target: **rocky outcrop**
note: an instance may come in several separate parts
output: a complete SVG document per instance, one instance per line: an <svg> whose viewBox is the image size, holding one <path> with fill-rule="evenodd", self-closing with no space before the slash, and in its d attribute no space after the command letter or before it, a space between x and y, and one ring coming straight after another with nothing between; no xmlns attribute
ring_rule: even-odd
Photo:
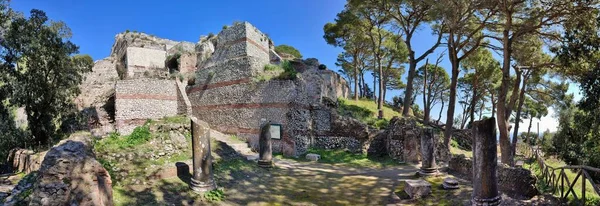
<svg viewBox="0 0 600 206"><path fill-rule="evenodd" d="M537 178L528 170L521 168L509 167L505 165L499 164L497 168L498 184L500 191L514 198L524 198L529 199L539 194L540 194L536 187ZM470 180L472 179L472 168L473 160L462 155L453 155L448 164L448 169L452 172Z"/></svg>
<svg viewBox="0 0 600 206"><path fill-rule="evenodd" d="M74 204L83 205L113 205L112 200L111 178L106 170L95 158L90 147L83 142L69 140L52 149L47 153L38 174L37 181L34 185L31 197L30 205L70 205Z"/></svg>
<svg viewBox="0 0 600 206"><path fill-rule="evenodd" d="M111 177L105 168L96 160L91 148L88 134L83 134L79 135L74 135L67 139L60 142L46 153L40 166L38 171L31 173L19 183L12 193L7 199L6 205L19 205L23 204L30 205L113 205L112 200Z"/></svg>
<svg viewBox="0 0 600 206"><path fill-rule="evenodd" d="M205 62L211 57L215 50L216 40L217 40L217 36L213 35L211 36L203 36L201 37L199 42L196 44L195 48L196 56L197 60L196 65L197 68L201 68L203 67Z"/></svg>

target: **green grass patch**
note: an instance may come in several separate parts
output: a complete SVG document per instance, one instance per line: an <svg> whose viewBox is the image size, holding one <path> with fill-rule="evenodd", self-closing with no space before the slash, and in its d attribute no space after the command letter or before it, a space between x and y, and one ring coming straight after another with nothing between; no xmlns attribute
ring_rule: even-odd
<svg viewBox="0 0 600 206"><path fill-rule="evenodd" d="M401 116L401 114L394 110L390 107L383 105L383 119L378 119L377 117L378 113L377 104L374 100L361 99L357 101L353 100L345 99L338 99L338 113L342 115L351 117L376 128L386 128L388 125L390 120L395 116Z"/></svg>
<svg viewBox="0 0 600 206"><path fill-rule="evenodd" d="M147 142L152 138L150 133L148 124L145 125L135 128L133 132L129 135L122 136L118 133L111 133L107 138L94 142L94 150L97 151L104 152L117 151L121 149L130 148L143 144Z"/></svg>
<svg viewBox="0 0 600 206"><path fill-rule="evenodd" d="M379 168L383 168L391 166L401 165L401 163L388 157L368 157L367 154L357 153L353 153L343 150L330 150L318 149L310 148L307 153L319 154L322 157L319 160L320 163L333 164L340 164L346 166L354 167ZM304 157L301 157L302 161L306 161Z"/></svg>
<svg viewBox="0 0 600 206"><path fill-rule="evenodd" d="M473 154L472 151L468 150L463 150L465 149L460 148L459 144L453 139L452 138L450 144L451 142L450 152L451 154L455 154L459 155L462 154L466 156L464 157L468 157L471 158Z"/></svg>
<svg viewBox="0 0 600 206"><path fill-rule="evenodd" d="M189 124L190 123L190 119L188 117L184 116L174 116L172 117L165 117L160 120L160 122L169 123L185 124Z"/></svg>
<svg viewBox="0 0 600 206"><path fill-rule="evenodd" d="M295 69L289 61L283 61L280 65L270 64L265 65L264 68L264 72L258 76L254 77L254 81L256 82L260 82L272 80L295 80L297 77L298 72Z"/></svg>

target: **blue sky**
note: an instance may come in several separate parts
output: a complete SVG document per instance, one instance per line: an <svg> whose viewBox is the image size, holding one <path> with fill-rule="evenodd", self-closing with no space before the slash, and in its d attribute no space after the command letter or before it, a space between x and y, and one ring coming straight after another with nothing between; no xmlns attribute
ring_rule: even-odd
<svg viewBox="0 0 600 206"><path fill-rule="evenodd" d="M80 46L80 53L91 55L95 61L109 56L115 35L126 30L142 32L173 40L197 42L200 35L206 35L210 33L218 33L224 25L229 25L236 21L247 21L254 25L260 30L270 36L276 44L286 44L291 45L299 49L305 58L312 57L316 58L333 70L338 71L334 64L341 49L327 45L323 38L323 25L334 20L336 14L343 9L346 0L314 0L280 1L270 0L250 1L232 0L206 1L110 0L99 1L63 0L15 0L11 2L12 8L27 14L33 8L40 9L46 12L50 19L64 21L71 29L73 33L72 41ZM414 43L417 55L428 49L435 39L427 28L423 28L415 34ZM555 119L550 115L541 121L540 126L541 131L548 129L555 131L557 124ZM435 61L439 53L443 52L446 48L440 47L435 53L429 56L430 61ZM444 57L441 66L449 70L450 66L448 58ZM388 91L388 102L394 95L399 95L400 91ZM440 107L435 107L431 113L436 119ZM578 91L577 86L571 85L570 92ZM372 82L370 75L366 75L367 82ZM416 101L422 107L421 97ZM446 108L441 119L445 120ZM460 112L457 104L456 116ZM521 130L527 129L525 125Z"/></svg>

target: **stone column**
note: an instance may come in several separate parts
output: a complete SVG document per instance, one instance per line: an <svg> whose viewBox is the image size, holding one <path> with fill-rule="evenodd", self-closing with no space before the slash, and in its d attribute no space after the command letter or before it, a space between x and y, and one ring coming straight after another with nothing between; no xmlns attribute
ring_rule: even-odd
<svg viewBox="0 0 600 206"><path fill-rule="evenodd" d="M494 118L489 118L484 120L474 122L472 131L473 139L473 178L472 205L499 205L501 201L501 197L498 192L497 165L497 140L495 128L496 123Z"/></svg>
<svg viewBox="0 0 600 206"><path fill-rule="evenodd" d="M423 128L423 134L420 139L421 139L420 143L421 149L422 165L418 173L421 175L427 176L439 174L438 173L435 157L435 148L436 142L434 136L434 132L432 128Z"/></svg>
<svg viewBox="0 0 600 206"><path fill-rule="evenodd" d="M212 166L212 158L210 144L210 128L206 122L200 121L193 117L191 119L192 138L193 158L193 175L191 179L191 189L198 193L201 193L213 190L217 187L213 179Z"/></svg>
<svg viewBox="0 0 600 206"><path fill-rule="evenodd" d="M270 122L266 122L261 128L261 132L259 138L259 156L258 165L261 167L266 168L270 168L273 166L272 157L272 147L270 129Z"/></svg>

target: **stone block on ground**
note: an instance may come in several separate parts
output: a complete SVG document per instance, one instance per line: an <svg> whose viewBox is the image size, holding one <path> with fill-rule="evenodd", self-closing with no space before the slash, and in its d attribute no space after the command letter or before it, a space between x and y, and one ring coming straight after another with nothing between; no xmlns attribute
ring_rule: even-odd
<svg viewBox="0 0 600 206"><path fill-rule="evenodd" d="M442 185L444 189L448 190L453 189L457 189L459 188L457 179L451 178L445 178L443 183Z"/></svg>
<svg viewBox="0 0 600 206"><path fill-rule="evenodd" d="M311 153L306 155L306 159L307 159L311 161L315 161L315 162L319 160L320 159L320 155Z"/></svg>
<svg viewBox="0 0 600 206"><path fill-rule="evenodd" d="M406 180L405 182L405 186L404 190L408 195L411 199L417 199L425 197L431 194L431 190L432 188L430 183L424 180L418 179L420 180Z"/></svg>

